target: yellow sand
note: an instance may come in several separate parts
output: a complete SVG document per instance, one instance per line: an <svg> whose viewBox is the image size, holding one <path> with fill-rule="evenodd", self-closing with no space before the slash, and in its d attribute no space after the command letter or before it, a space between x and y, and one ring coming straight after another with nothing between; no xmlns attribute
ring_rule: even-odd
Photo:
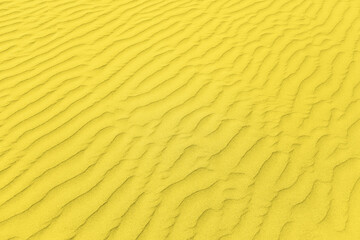
<svg viewBox="0 0 360 240"><path fill-rule="evenodd" d="M0 240L33 239L54 240L71 239L94 240L106 239L125 240L135 239L156 240L170 239L237 240L360 240L360 0L58 0L5 0L0 2Z"/></svg>

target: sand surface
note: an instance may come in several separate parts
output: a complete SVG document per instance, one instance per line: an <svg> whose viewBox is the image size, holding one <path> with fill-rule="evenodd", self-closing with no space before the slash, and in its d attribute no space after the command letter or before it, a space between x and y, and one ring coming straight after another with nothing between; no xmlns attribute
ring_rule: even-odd
<svg viewBox="0 0 360 240"><path fill-rule="evenodd" d="M110 239L121 240L198 240L360 240L360 0L55 0L0 0L0 240L63 240L67 239L96 240Z"/></svg>

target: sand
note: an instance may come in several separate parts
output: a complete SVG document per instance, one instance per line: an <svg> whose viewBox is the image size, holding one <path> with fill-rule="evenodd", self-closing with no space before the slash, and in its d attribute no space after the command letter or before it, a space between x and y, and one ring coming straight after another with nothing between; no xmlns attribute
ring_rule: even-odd
<svg viewBox="0 0 360 240"><path fill-rule="evenodd" d="M97 240L104 239L127 240L197 239L210 240L353 240L360 238L360 0L136 0L34 0L0 1L0 239L61 240L66 239Z"/></svg>

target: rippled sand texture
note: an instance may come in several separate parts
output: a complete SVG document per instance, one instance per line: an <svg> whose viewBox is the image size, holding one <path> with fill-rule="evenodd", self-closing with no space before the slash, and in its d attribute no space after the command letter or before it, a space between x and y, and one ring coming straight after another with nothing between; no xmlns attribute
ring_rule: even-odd
<svg viewBox="0 0 360 240"><path fill-rule="evenodd" d="M32 239L57 240L69 239L96 240L104 239L127 240L199 239L208 240L228 239L241 240L351 240L360 238L360 0L122 0L38 0L0 1L0 240Z"/></svg>

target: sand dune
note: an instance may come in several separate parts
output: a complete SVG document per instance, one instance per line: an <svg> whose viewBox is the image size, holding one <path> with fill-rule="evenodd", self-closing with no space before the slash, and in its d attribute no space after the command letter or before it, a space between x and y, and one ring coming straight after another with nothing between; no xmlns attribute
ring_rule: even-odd
<svg viewBox="0 0 360 240"><path fill-rule="evenodd" d="M0 2L0 240L11 239L53 240L72 239L92 240L109 239L162 239L321 240L360 239L360 55L360 0L354 0L191 0L130 0L119 1L71 0L7 1Z"/></svg>

